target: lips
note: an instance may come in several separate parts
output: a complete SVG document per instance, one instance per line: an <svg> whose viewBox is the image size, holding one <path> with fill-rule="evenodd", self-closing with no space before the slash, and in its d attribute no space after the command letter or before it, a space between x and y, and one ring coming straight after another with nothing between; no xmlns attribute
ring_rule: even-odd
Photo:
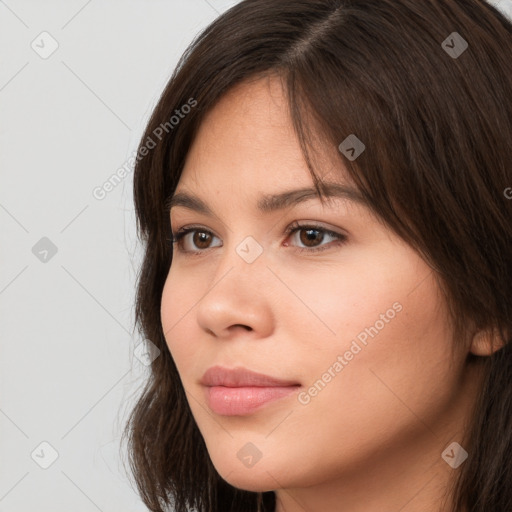
<svg viewBox="0 0 512 512"><path fill-rule="evenodd" d="M229 369L218 366L215 366L208 369L203 376L201 380L201 384L208 386L243 387L283 387L301 385L298 382L279 379L255 372L242 367L238 367L233 369Z"/></svg>
<svg viewBox="0 0 512 512"><path fill-rule="evenodd" d="M300 382L279 379L240 367L229 369L218 366L215 366L207 370L200 381L204 388L205 395L209 408L217 414L225 416L241 416L251 414L265 405L290 395L300 387Z"/></svg>

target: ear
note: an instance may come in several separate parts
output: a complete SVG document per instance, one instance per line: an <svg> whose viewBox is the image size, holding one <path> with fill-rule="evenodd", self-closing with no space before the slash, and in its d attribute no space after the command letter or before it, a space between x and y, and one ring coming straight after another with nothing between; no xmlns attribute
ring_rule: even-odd
<svg viewBox="0 0 512 512"><path fill-rule="evenodd" d="M478 330L473 337L470 348L471 353L478 356L489 356L503 347L505 343L503 339L501 338L497 329L488 329L484 330Z"/></svg>

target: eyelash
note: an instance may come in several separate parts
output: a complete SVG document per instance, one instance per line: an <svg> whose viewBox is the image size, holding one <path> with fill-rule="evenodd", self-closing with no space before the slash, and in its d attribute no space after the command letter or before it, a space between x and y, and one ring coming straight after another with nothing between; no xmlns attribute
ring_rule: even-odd
<svg viewBox="0 0 512 512"><path fill-rule="evenodd" d="M330 236L337 238L336 245L342 245L346 243L347 239L346 235L341 234L327 229L319 225L311 224L306 224L302 225L297 222L295 222L287 228L285 234L287 238L298 231L305 230L315 230ZM180 247L180 242L184 236L191 232L200 231L215 236L212 232L200 226L189 226L189 227L179 229L175 235L173 232L172 243L177 245L180 252L194 256L200 256L212 247L195 251L183 250ZM332 244L326 244L318 247L308 248L296 247L295 249L300 253L305 252L314 253L329 249Z"/></svg>

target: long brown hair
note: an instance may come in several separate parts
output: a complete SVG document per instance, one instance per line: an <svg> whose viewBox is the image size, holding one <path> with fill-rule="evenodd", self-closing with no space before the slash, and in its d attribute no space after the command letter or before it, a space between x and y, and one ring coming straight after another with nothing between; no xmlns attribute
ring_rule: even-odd
<svg viewBox="0 0 512 512"><path fill-rule="evenodd" d="M356 161L339 152L340 160L376 214L430 264L446 296L454 326L454 343L460 342L470 329L496 329L506 346L489 357L471 356L485 367L485 380L468 429L469 457L454 475L453 511L483 512L512 510L512 292L512 221L512 22L484 0L244 0L219 17L195 39L180 60L153 113L141 142L134 172L134 195L138 233L146 249L138 278L135 322L141 334L162 351L151 365L150 376L122 434L127 437L131 468L141 497L150 510L161 512L171 504L176 512L187 512L191 506L199 512L275 511L275 492L256 493L237 489L223 480L214 468L193 417L174 362L165 341L160 314L162 290L173 258L167 202L177 186L188 152L203 118L230 87L241 82L272 74L283 78L295 129L319 196L323 189L312 164L312 138L321 133L324 143L337 146L353 133L367 146Z"/></svg>

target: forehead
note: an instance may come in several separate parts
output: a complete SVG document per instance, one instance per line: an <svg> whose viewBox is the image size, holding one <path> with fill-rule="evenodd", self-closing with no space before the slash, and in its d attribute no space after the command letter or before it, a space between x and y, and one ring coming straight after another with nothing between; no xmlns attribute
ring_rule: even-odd
<svg viewBox="0 0 512 512"><path fill-rule="evenodd" d="M236 193L253 188L268 190L300 185L304 187L312 186L313 182L293 126L289 111L286 93L280 78L273 75L244 82L231 88L204 117L194 141L189 150L177 189L185 186L189 189L212 193L217 189L228 186ZM315 173L321 178L327 178L332 182L346 183L350 181L335 148L325 145L315 150Z"/></svg>

